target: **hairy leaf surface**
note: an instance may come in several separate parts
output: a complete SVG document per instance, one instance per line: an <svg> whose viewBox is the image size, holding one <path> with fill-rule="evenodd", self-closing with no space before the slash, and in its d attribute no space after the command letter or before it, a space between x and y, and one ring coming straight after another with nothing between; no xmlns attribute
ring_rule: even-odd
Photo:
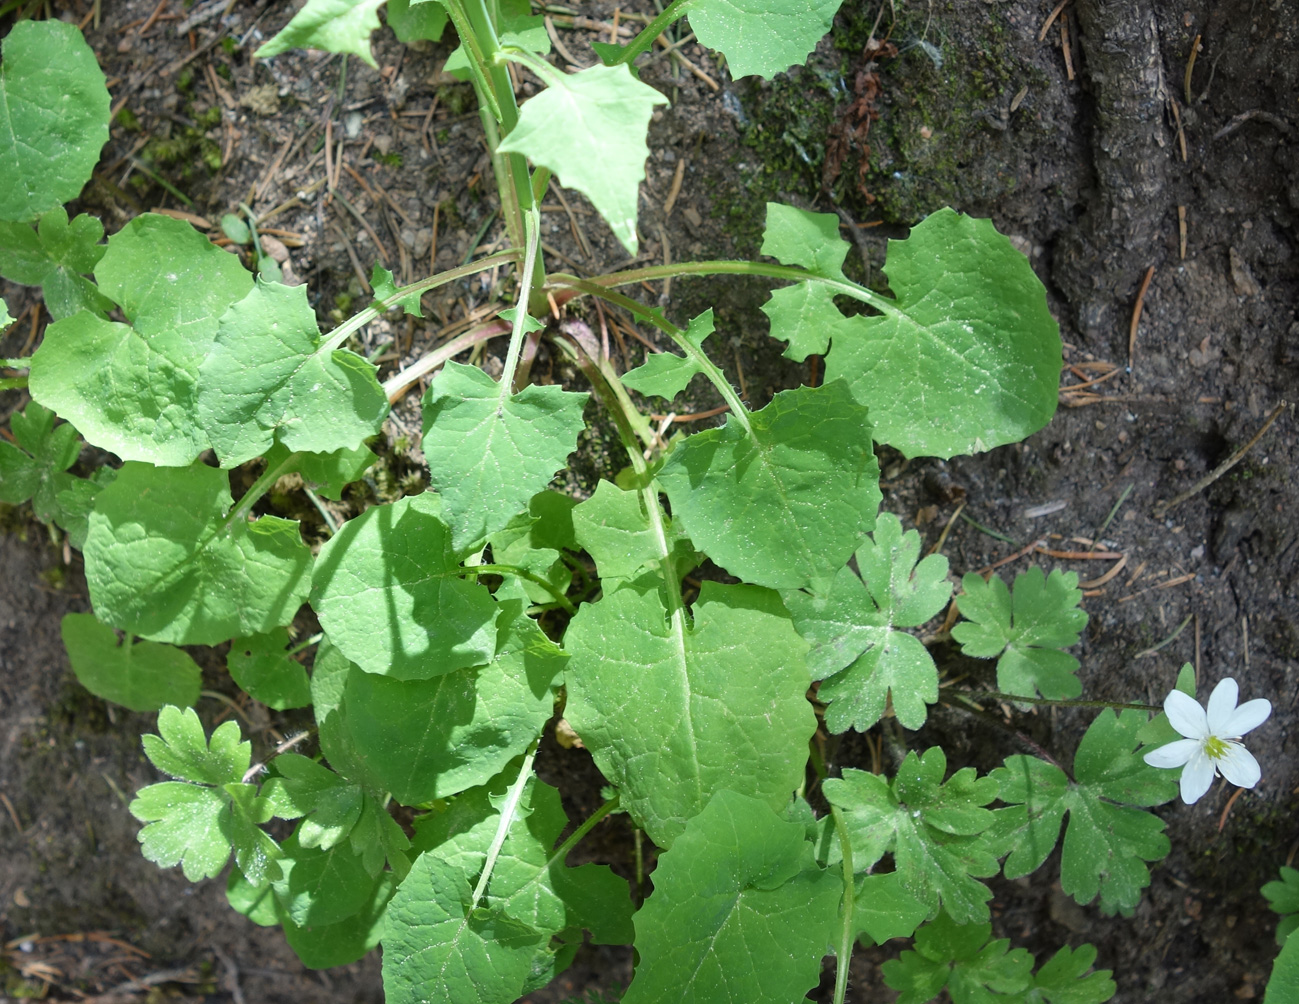
<svg viewBox="0 0 1299 1004"><path fill-rule="evenodd" d="M784 805L803 777L807 739L815 728L815 718L804 696L808 680L804 659L806 644L798 637L774 594L750 586L722 586L706 581L695 606L693 626L687 626L683 614L670 620L658 591L632 584L582 608L568 629L564 644L573 657L567 674L568 700L565 714L603 772L622 792L623 804L656 843L668 848L717 790L726 789L762 799L775 809Z"/></svg>
<svg viewBox="0 0 1299 1004"><path fill-rule="evenodd" d="M815 389L804 387L778 393L768 406L742 420L731 414L724 427L696 433L678 445L657 477L672 503L673 513L693 542L734 576L769 588L797 588L839 570L873 527L881 496L867 410L855 401L844 382L834 382Z"/></svg>

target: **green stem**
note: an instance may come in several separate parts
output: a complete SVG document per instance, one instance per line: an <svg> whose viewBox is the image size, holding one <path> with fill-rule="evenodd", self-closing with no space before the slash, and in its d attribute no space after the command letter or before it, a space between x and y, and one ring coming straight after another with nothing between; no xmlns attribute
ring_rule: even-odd
<svg viewBox="0 0 1299 1004"><path fill-rule="evenodd" d="M1155 712L1163 711L1161 707L1138 703L1130 703L1093 700L1053 699L1038 698L1021 695L1007 694L994 691L962 691L957 696L968 698L981 698L1016 703L1026 703L1049 706L1095 708L1112 708L1118 710L1141 710Z"/></svg>
<svg viewBox="0 0 1299 1004"><path fill-rule="evenodd" d="M844 890L842 906L842 918L836 972L833 1004L843 1004L845 996L854 941L854 905L855 890L852 848L847 826L840 809L832 803L830 809L841 849Z"/></svg>
<svg viewBox="0 0 1299 1004"><path fill-rule="evenodd" d="M492 337L510 333L511 327L503 320L494 320L470 330L439 347L410 366L384 381L382 387L389 400L422 377L443 365L460 352Z"/></svg>
<svg viewBox="0 0 1299 1004"><path fill-rule="evenodd" d="M629 63L642 53L650 48L657 37L670 25L683 16L692 0L674 0L625 47L613 65Z"/></svg>
<svg viewBox="0 0 1299 1004"><path fill-rule="evenodd" d="M241 498L238 503L231 511L224 522L222 529L226 529L247 516L252 507L274 484L282 476L292 470L301 452L295 452L287 455L281 463L274 467L268 466Z"/></svg>
<svg viewBox="0 0 1299 1004"><path fill-rule="evenodd" d="M304 640L289 650L286 654L291 657L318 643L323 640L324 636L323 631Z"/></svg>
<svg viewBox="0 0 1299 1004"><path fill-rule="evenodd" d="M846 279L837 279L819 275L797 267L745 260L710 260L654 266L597 276L588 281L598 286L612 287L687 275L740 274L814 283L827 286L837 293L859 300L885 313L898 315L902 313L894 301ZM561 272L550 277L554 285L572 285L573 276Z"/></svg>
<svg viewBox="0 0 1299 1004"><path fill-rule="evenodd" d="M539 243L540 215L538 208L533 205L525 216L526 245L519 283L519 297L513 321L513 329L510 343L500 382L500 400L502 407L513 392L514 379L527 331L526 323L529 318L528 305Z"/></svg>
<svg viewBox="0 0 1299 1004"><path fill-rule="evenodd" d="M552 854L543 867L523 888L533 884L549 874L552 867L563 862L574 847L603 819L619 807L620 795L616 794L607 801L580 825Z"/></svg>
<svg viewBox="0 0 1299 1004"><path fill-rule="evenodd" d="M527 750L517 779L510 787L500 808L500 820L491 844L480 876L473 893L466 915L471 914L476 908L484 894L502 847L512 824L515 820L518 807L531 774L539 739L534 739Z"/></svg>
<svg viewBox="0 0 1299 1004"><path fill-rule="evenodd" d="M415 292L426 292L462 278L495 267L508 261L516 261L519 253L517 247L512 247L479 260L423 279L399 289L392 295L361 311L335 328L317 351L328 352L338 348L355 332L377 318L397 304L403 298Z"/></svg>
<svg viewBox="0 0 1299 1004"><path fill-rule="evenodd" d="M527 569L522 567L508 564L484 564L473 566L467 566L462 570L466 574L496 574L500 575L511 574L528 580L546 589L569 614L576 614L576 607L554 585Z"/></svg>
<svg viewBox="0 0 1299 1004"><path fill-rule="evenodd" d="M685 332L648 307L630 298L606 288L598 282L585 280L571 276L552 276L552 283L574 288L605 300L625 309L642 320L657 327L669 336L697 366L717 390L747 434L752 433L748 410L725 376L702 349L690 342L685 336Z"/></svg>

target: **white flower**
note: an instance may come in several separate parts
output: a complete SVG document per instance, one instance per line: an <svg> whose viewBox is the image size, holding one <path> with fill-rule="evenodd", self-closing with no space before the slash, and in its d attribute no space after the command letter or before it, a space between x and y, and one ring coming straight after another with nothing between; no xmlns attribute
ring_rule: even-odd
<svg viewBox="0 0 1299 1004"><path fill-rule="evenodd" d="M1238 739L1264 722L1270 715L1271 703L1264 699L1254 699L1237 708L1238 686L1233 678L1223 678L1209 697L1207 712L1192 698L1179 690L1173 690L1164 701L1164 709L1169 722L1178 733L1185 737L1145 754L1145 763L1161 768L1184 767L1180 781L1181 797L1186 804L1194 804L1209 790L1217 771L1241 788L1253 788L1262 777L1259 764Z"/></svg>

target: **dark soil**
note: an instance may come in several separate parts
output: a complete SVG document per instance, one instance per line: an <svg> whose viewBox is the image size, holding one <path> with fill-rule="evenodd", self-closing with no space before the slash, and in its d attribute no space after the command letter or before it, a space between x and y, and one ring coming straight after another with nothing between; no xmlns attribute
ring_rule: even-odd
<svg viewBox="0 0 1299 1004"><path fill-rule="evenodd" d="M1299 765L1291 730L1299 665L1299 522L1293 514L1299 438L1292 404L1237 466L1176 506L1155 512L1248 442L1276 407L1299 396L1299 8L1293 0L1074 0L1038 42L1048 0L950 3L895 0L867 46L877 7L848 3L809 66L772 82L734 81L694 42L679 49L716 87L661 54L641 74L674 101L655 117L640 225L646 262L756 254L765 199L842 213L858 246L849 274L877 280L886 241L943 203L991 219L1025 251L1045 283L1067 347L1059 416L1028 442L968 459L908 462L885 450L885 504L934 544L951 521L944 547L956 576L1007 559L1038 539L1052 552L1087 552L1094 537L1126 563L1026 554L1000 568L1004 577L1037 562L1087 579L1088 630L1076 650L1087 697L1158 703L1187 661L1206 690L1228 674L1276 709L1249 744L1263 766L1263 783L1238 798L1221 783L1197 805L1161 808L1173 846L1132 918L1108 918L1059 892L1057 855L1028 880L993 882L995 932L1039 954L1090 941L1119 983L1118 1001L1207 1002L1261 997L1273 953L1274 920L1257 891L1299 849ZM471 93L439 72L449 46L401 47L386 30L375 36L380 72L341 57L302 52L254 63L250 51L287 21L296 5L275 0L182 7L148 0L122 0L87 30L122 112L80 209L100 213L110 233L147 208L183 209L214 222L244 201L285 231L292 271L307 283L323 322L344 317L368 302L363 275L380 247L398 278L414 279L503 241ZM177 1000L335 1001L380 1000L378 957L320 974L303 970L277 930L257 928L226 906L219 881L191 884L142 860L126 804L134 790L157 779L138 744L153 722L93 699L71 677L58 633L62 614L90 609L79 561L23 510L5 512L0 564L0 914L7 995L142 1001L155 985ZM680 321L715 307L721 363L755 406L817 371L783 361L760 313L761 283L691 280L642 291ZM1092 714L1063 708L1023 716L991 705L983 718L940 704L909 748L942 742L953 764L990 769L1028 737L1066 764ZM421 356L449 327L510 293L499 282L464 284L434 304L426 321L394 318L369 327L367 349L384 347L385 374ZM626 257L579 195L550 196L545 226L551 267L591 273L622 265ZM394 410L388 455L370 490L377 499L420 489L417 395ZM598 806L601 779L586 754L547 740L537 765L578 819ZM540 1001L627 985L629 950L588 950ZM633 876L635 845L624 816L597 828L577 852ZM853 959L851 1001L892 1000L877 968L896 948L861 949ZM598 416L566 483L588 492L613 454ZM259 753L292 723L251 704L241 708ZM346 165L330 198L319 144L328 115ZM25 313L0 356L31 352L46 317ZM832 752L834 767L870 766L869 742L850 733ZM198 653L208 690L234 695L220 652ZM987 666L961 660L939 643L946 672L991 685ZM590 64L593 30L557 28L578 64ZM317 512L289 495L276 501L315 533ZM571 378L542 348L533 378ZM54 0L55 12L80 21L90 8L84 0ZM16 316L35 302L29 290L1 287ZM232 710L207 697L198 708L210 726ZM0 426L26 399L12 391L0 397ZM590 3L583 13L607 24L613 4ZM140 166L192 199L183 207ZM681 163L681 185L670 215L663 212ZM1187 82L1187 61L1197 35L1203 44ZM701 392L693 411L718 403Z"/></svg>

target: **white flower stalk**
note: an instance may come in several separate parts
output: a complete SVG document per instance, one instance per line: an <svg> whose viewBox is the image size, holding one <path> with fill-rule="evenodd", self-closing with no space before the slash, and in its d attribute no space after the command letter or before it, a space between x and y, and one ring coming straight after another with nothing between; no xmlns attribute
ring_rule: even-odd
<svg viewBox="0 0 1299 1004"><path fill-rule="evenodd" d="M1223 678L1210 695L1207 710L1185 693L1175 689L1165 698L1164 709L1169 722L1178 733L1185 737L1145 754L1145 763L1161 768L1184 767L1180 780L1181 797L1186 804L1194 804L1208 791L1217 772L1241 788L1253 788L1261 778L1260 765L1239 740L1244 735L1264 722L1270 715L1271 703L1264 699L1253 699L1237 708L1238 686L1233 678Z"/></svg>

